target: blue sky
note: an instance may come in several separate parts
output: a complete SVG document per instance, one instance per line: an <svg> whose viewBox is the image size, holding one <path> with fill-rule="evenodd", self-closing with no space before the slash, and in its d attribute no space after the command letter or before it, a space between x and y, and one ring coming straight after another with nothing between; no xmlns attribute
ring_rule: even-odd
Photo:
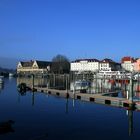
<svg viewBox="0 0 140 140"><path fill-rule="evenodd" d="M14 58L21 59L30 59L51 60L54 55L61 54L65 55L71 60L78 58L95 58L102 59L106 57L119 61L122 56L129 56L140 57L140 0L0 0L0 57Z"/></svg>

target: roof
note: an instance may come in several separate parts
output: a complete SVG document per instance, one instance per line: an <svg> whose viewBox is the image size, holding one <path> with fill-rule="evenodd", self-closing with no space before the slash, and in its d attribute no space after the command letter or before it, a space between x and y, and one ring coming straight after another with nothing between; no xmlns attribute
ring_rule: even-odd
<svg viewBox="0 0 140 140"><path fill-rule="evenodd" d="M37 61L39 60L31 61L33 60L25 62L20 62L23 68L24 67L32 67L34 62L36 62L39 68L45 68L50 65L51 65L51 62L45 61Z"/></svg>
<svg viewBox="0 0 140 140"><path fill-rule="evenodd" d="M101 62L106 63L116 63L111 59L106 58L101 61Z"/></svg>
<svg viewBox="0 0 140 140"><path fill-rule="evenodd" d="M46 67L51 65L51 62L47 61L40 61L36 60L37 63L39 68L46 68Z"/></svg>
<svg viewBox="0 0 140 140"><path fill-rule="evenodd" d="M125 56L127 57L123 57L121 60L122 63L126 62L124 61L129 61L134 62L135 61L134 58L133 58L129 56Z"/></svg>
<svg viewBox="0 0 140 140"><path fill-rule="evenodd" d="M72 61L73 63L76 62L84 61L93 62L99 62L99 60L97 59L76 59L78 60Z"/></svg>
<svg viewBox="0 0 140 140"><path fill-rule="evenodd" d="M24 67L32 67L32 66L34 62L35 61L31 61L27 62L20 62L23 68Z"/></svg>

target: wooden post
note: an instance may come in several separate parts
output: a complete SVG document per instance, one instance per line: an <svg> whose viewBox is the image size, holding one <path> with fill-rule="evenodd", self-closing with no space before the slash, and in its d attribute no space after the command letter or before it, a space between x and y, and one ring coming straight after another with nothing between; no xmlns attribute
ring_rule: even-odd
<svg viewBox="0 0 140 140"><path fill-rule="evenodd" d="M67 92L67 84L68 86L67 81L67 74L65 75L66 81L66 94Z"/></svg>
<svg viewBox="0 0 140 140"><path fill-rule="evenodd" d="M53 89L55 86L55 74L53 74Z"/></svg>
<svg viewBox="0 0 140 140"><path fill-rule="evenodd" d="M130 83L129 96L129 100L133 102L133 78L131 73Z"/></svg>
<svg viewBox="0 0 140 140"><path fill-rule="evenodd" d="M32 74L32 89L34 92L34 74Z"/></svg>

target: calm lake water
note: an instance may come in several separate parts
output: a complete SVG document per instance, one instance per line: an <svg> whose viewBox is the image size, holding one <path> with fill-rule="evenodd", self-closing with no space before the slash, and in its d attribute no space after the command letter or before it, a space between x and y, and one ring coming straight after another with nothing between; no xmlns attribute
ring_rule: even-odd
<svg viewBox="0 0 140 140"><path fill-rule="evenodd" d="M69 140L75 139L86 140L101 140L106 139L115 140L122 139L135 140L139 140L140 128L140 112L133 111L128 111L124 109L101 105L87 102L83 102L78 100L73 101L72 99L66 99L49 95L42 93L35 93L27 92L26 94L22 95L19 94L16 88L17 86L17 80L13 78L14 79L4 79L4 85L3 89L0 89L0 140L59 140L57 139L64 140L62 139ZM15 123L9 123L13 121ZM9 122L7 121L12 120Z"/></svg>

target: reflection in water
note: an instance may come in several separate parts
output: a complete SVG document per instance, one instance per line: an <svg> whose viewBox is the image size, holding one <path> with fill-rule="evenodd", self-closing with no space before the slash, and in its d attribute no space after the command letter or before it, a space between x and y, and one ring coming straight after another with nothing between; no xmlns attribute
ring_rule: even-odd
<svg viewBox="0 0 140 140"><path fill-rule="evenodd" d="M126 110L126 113L128 117L128 131L130 137L133 133L133 111L131 110Z"/></svg>
<svg viewBox="0 0 140 140"><path fill-rule="evenodd" d="M68 101L68 97L66 100L66 108L65 113L68 114L68 103L69 105Z"/></svg>
<svg viewBox="0 0 140 140"><path fill-rule="evenodd" d="M96 104L89 102L80 102L82 101L72 99L56 98L50 95L49 98L45 98L49 96L47 94L34 93L30 92L26 92L25 97L21 96L17 91L14 79L11 87L11 80L8 84L8 81L4 82L7 84L5 87L10 87L3 90L2 92L7 94L1 94L0 99L0 113L2 119L9 117L15 119L16 125L15 129L17 133L10 134L8 135L4 135L5 138L14 139L24 139L22 140L29 139L67 139L67 137L70 139L94 139L92 138L101 140L105 138L113 139L115 140L119 139L118 135L122 138L132 140L131 138L135 139L139 136L139 132L137 131L133 134L133 126L136 130L140 130L139 122L139 118L140 114L138 113L135 114L135 117L133 117L133 113L136 113L131 110L127 110L127 118L124 119L125 114L125 110L102 105ZM12 132L14 131L11 124L10 126L8 121L0 123L0 127L8 123L8 130L0 132L2 134ZM7 100L10 104L3 105ZM20 104L17 104L17 98L18 96ZM135 127L133 124L133 118L135 122ZM20 102L20 98L23 98L22 102ZM134 137L127 137L131 135ZM110 126L107 124L113 124ZM23 134L23 130L26 132ZM103 135L99 135L99 131L101 134ZM34 105L34 107L31 106Z"/></svg>
<svg viewBox="0 0 140 140"><path fill-rule="evenodd" d="M4 134L11 132L14 132L14 129L12 128L12 124L14 124L14 121L10 120L5 122L0 122L0 133L1 135Z"/></svg>
<svg viewBox="0 0 140 140"><path fill-rule="evenodd" d="M32 92L32 106L34 106L35 102L34 92Z"/></svg>
<svg viewBox="0 0 140 140"><path fill-rule="evenodd" d="M4 88L4 83L0 83L0 93Z"/></svg>
<svg viewBox="0 0 140 140"><path fill-rule="evenodd" d="M43 78L34 78L34 86L37 87L41 87L52 88L62 90L70 89L71 91L75 91L77 90L82 92L94 94L95 93L107 93L117 91L119 92L118 96L125 98L127 97L127 92L131 91L130 90L130 86L129 81L121 80L106 79L102 79L84 80L84 81L79 79L76 81L69 81L70 78L69 78L64 75L56 75L52 76ZM140 93L139 95L140 89L140 82L134 82L133 85L133 94L134 98L139 99L140 99ZM31 78L27 78L21 77L23 78L18 77L20 78L17 78L17 85L18 85L22 83L26 83L28 85L26 86L32 87L33 81L33 79ZM81 83L79 82L80 80L81 82ZM116 95L111 95L114 96Z"/></svg>
<svg viewBox="0 0 140 140"><path fill-rule="evenodd" d="M128 110L128 114L129 126L129 137L133 132L133 111L132 110Z"/></svg>
<svg viewBox="0 0 140 140"><path fill-rule="evenodd" d="M77 87L74 87L76 82L72 81L70 83L66 83L65 79L64 77L60 78L59 78L56 76L51 79L41 78L35 78L34 81L34 85L37 86L41 87L56 88L61 89L66 88L67 84L70 84L69 88L72 92L74 88L76 89L74 90L79 90L86 87L87 93L106 93L113 91L118 91L118 92L107 95L107 94L105 96L119 97L122 98L128 98L128 92L130 88L130 86L128 82L124 83L126 82L115 81L103 79L94 79L92 82L91 80L89 86L86 86L88 85L84 83L80 88L80 84L77 85ZM133 112L132 110L128 110L127 113L128 117L129 131L129 136L132 135L133 131ZM134 98L140 99L140 87L139 83L135 82L136 83L133 83ZM32 83L32 79L21 78L17 78L17 84L24 82L29 85L33 84ZM66 99L65 108L65 113L68 114L69 112L69 99ZM35 103L35 96L33 91L32 96L32 105L36 104ZM75 101L73 98L72 103L73 107L75 107Z"/></svg>

